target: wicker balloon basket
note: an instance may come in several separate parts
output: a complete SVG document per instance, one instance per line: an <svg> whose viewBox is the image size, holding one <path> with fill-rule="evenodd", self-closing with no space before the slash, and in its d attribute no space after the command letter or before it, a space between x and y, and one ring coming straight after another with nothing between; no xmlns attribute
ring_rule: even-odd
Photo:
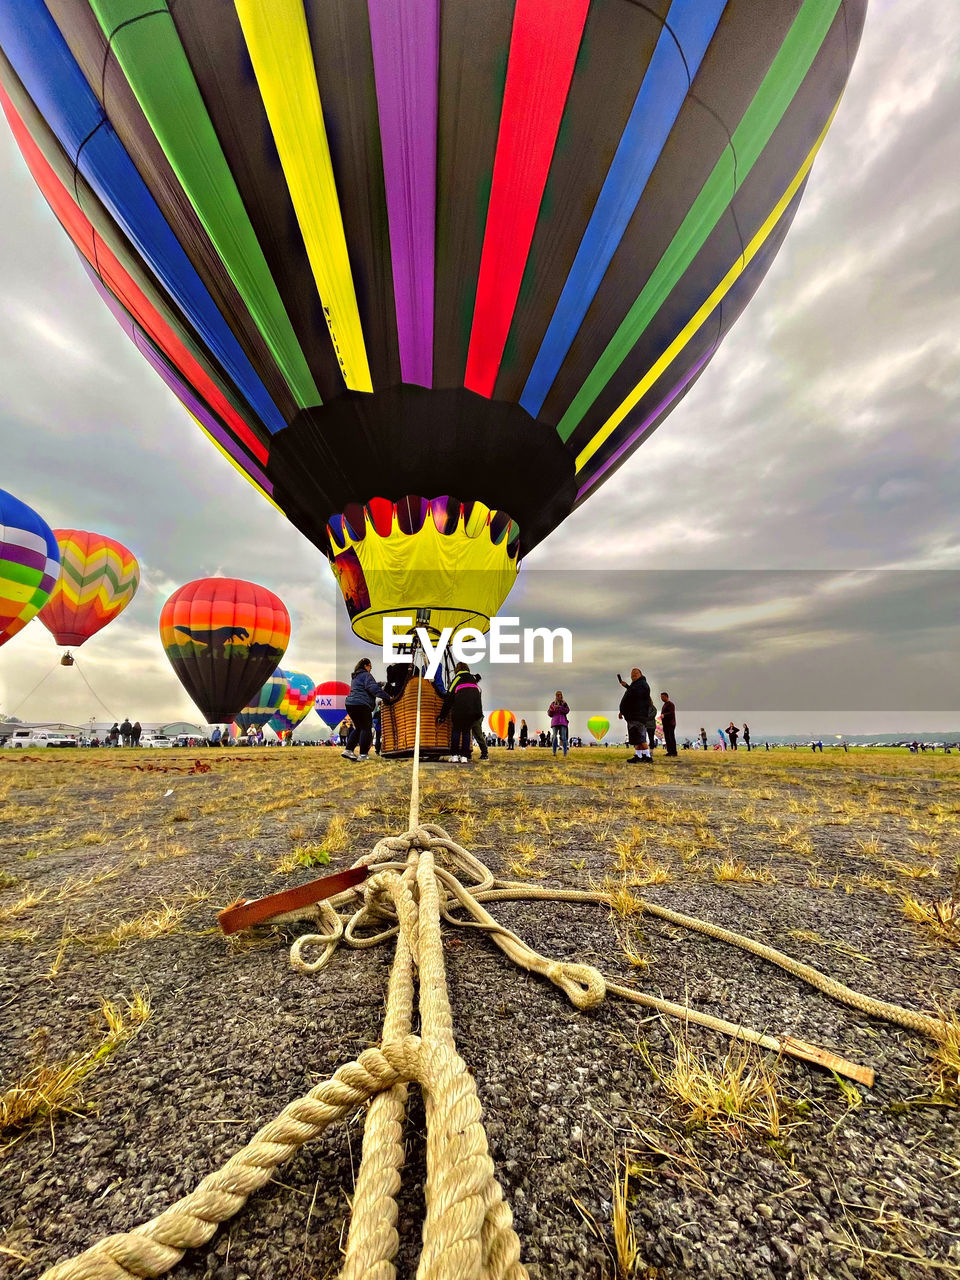
<svg viewBox="0 0 960 1280"><path fill-rule="evenodd" d="M382 707L382 734L381 755L397 758L413 755L415 739L418 683L421 689L421 758L428 759L449 755L451 751L451 720L437 723L437 717L442 707L442 700L431 682L418 678L410 678L399 699Z"/></svg>

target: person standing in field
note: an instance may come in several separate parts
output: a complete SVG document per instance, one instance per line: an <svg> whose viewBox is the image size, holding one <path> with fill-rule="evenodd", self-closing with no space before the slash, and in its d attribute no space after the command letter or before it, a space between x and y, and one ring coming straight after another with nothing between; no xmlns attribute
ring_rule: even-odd
<svg viewBox="0 0 960 1280"><path fill-rule="evenodd" d="M568 754L569 707L564 698L561 690L557 690L553 701L548 709L548 714L550 718L552 737L552 754L556 756L559 744L562 748L564 757Z"/></svg>
<svg viewBox="0 0 960 1280"><path fill-rule="evenodd" d="M748 752L752 751L751 745L750 730L748 725L745 722L742 729L742 735L744 744Z"/></svg>
<svg viewBox="0 0 960 1280"><path fill-rule="evenodd" d="M731 749L734 751L738 750L737 741L739 734L739 728L731 721L727 728L727 735L729 739Z"/></svg>
<svg viewBox="0 0 960 1280"><path fill-rule="evenodd" d="M519 746L521 750L527 749L529 738L529 733L527 724L524 718L520 721L519 742Z"/></svg>
<svg viewBox="0 0 960 1280"><path fill-rule="evenodd" d="M661 714L661 719L667 756L675 757L678 755L676 743L676 708L674 702L670 700L668 693L664 691L660 694L662 703Z"/></svg>
<svg viewBox="0 0 960 1280"><path fill-rule="evenodd" d="M351 688L345 699L345 707L353 724L345 748L341 753L342 757L353 762L364 762L368 760L373 734L372 719L377 700L386 696L383 687L372 675L372 664L369 658L363 658L357 664L351 676ZM359 756L353 755L359 747Z"/></svg>
<svg viewBox="0 0 960 1280"><path fill-rule="evenodd" d="M705 727L700 727L699 733L702 749L705 752L708 748L708 736Z"/></svg>
<svg viewBox="0 0 960 1280"><path fill-rule="evenodd" d="M457 763L470 763L472 752L472 731L474 723L483 717L480 689L466 663L458 662L442 707L437 719L441 723L450 714L453 728L451 761Z"/></svg>
<svg viewBox="0 0 960 1280"><path fill-rule="evenodd" d="M512 751L515 749L516 723L512 718L509 722L507 732L507 750Z"/></svg>
<svg viewBox="0 0 960 1280"><path fill-rule="evenodd" d="M639 668L632 668L631 673L631 682L628 686L618 674L618 681L626 691L622 696L617 717L626 721L628 734L628 742L634 749L634 756L628 757L627 764L652 763L651 747L648 743L648 723L652 706L649 684Z"/></svg>

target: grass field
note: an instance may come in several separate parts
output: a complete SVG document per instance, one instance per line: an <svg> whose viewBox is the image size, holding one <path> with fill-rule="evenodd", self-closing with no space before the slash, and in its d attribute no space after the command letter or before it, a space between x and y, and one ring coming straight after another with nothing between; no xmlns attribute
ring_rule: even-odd
<svg viewBox="0 0 960 1280"><path fill-rule="evenodd" d="M960 1277L960 977L960 758L890 751L692 753L628 769L625 750L574 750L566 761L538 750L492 753L489 764L423 768L421 818L440 823L502 877L550 886L604 888L613 906L526 902L495 904L493 914L547 955L594 964L610 977L757 1029L808 1039L877 1069L872 1090L613 1000L581 1015L549 984L517 970L482 934L450 930L444 943L459 1049L475 1072L491 1146L533 1277L714 1276ZM239 896L257 897L352 862L384 835L405 829L410 779L409 763L348 764L332 749L0 753L0 1273L27 1278L105 1234L144 1222L193 1185L287 1103L378 1039L392 950L340 951L323 973L310 978L289 969L288 944L306 925L224 939L214 912ZM200 1278L335 1276L359 1149L361 1114L302 1151L208 1246L189 1253L173 1274ZM643 915L642 898L748 933L868 993L943 1017L941 1045L857 1014L747 954ZM402 1274L416 1250L421 1212L423 1110L414 1102L401 1207ZM184 772L199 758L209 772Z"/></svg>

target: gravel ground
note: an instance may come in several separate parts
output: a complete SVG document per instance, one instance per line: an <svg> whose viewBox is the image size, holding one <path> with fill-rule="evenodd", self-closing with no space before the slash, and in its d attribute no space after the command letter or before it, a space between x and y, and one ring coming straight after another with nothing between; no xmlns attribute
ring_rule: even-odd
<svg viewBox="0 0 960 1280"><path fill-rule="evenodd" d="M152 1011L135 1036L101 1059L66 1112L0 1136L0 1273L27 1278L114 1230L128 1229L165 1209L295 1097L379 1039L391 948L339 953L320 976L292 972L286 946L296 929L226 941L212 925L214 909L318 875L297 862L323 847L337 867L405 824L410 766L376 761L361 772L330 750L202 753L210 773L183 773L195 757L178 752L0 753L0 1094L38 1062L65 1060L98 1044L106 1028L99 1007L147 990ZM493 905L494 914L545 954L595 964L611 977L747 1025L810 1040L877 1069L875 1088L850 1087L806 1064L768 1057L781 1104L779 1132L699 1122L662 1081L680 1039L716 1069L730 1048L724 1039L612 1000L583 1015L554 987L515 968L487 938L449 930L444 946L459 1049L475 1073L491 1147L533 1278L618 1276L611 1222L616 1171L626 1161L639 1277L960 1277L960 1129L956 1093L933 1083L928 1046L917 1036L858 1015L745 953L639 915L620 918L597 906L518 901ZM762 939L871 994L923 1009L960 999L960 950L903 914L904 894L925 902L949 898L960 838L960 759L887 753L690 753L643 770L623 768L624 753L593 749L557 765L548 752L499 753L485 766L424 768L422 817L440 822L500 874L550 886L631 882L633 893ZM362 1113L307 1147L204 1248L189 1252L173 1274L210 1280L321 1278L337 1274L362 1135ZM423 1107L412 1101L401 1215L401 1277L414 1274L422 1207ZM717 865L733 865L734 880L718 883ZM648 965L630 964L623 942Z"/></svg>

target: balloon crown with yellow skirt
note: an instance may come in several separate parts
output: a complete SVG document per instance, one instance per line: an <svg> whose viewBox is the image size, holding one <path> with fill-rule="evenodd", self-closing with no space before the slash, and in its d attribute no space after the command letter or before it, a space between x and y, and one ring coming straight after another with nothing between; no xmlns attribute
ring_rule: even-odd
<svg viewBox="0 0 960 1280"><path fill-rule="evenodd" d="M484 632L517 579L520 529L509 516L477 502L463 502L445 495L431 499L409 496L397 502L382 498L352 505L329 520L327 554L341 590L355 634L371 643L382 644L384 619L405 616L436 635L449 626L455 631L468 626Z"/></svg>

